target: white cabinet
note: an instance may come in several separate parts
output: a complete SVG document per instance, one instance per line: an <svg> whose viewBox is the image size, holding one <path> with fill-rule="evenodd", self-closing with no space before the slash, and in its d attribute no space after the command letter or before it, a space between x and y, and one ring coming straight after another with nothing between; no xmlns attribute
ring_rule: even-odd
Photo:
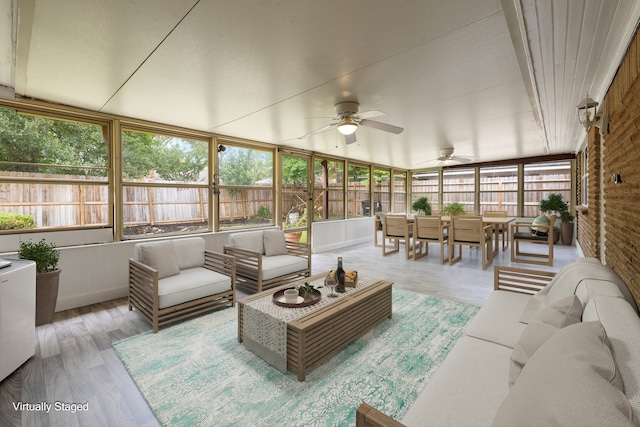
<svg viewBox="0 0 640 427"><path fill-rule="evenodd" d="M35 282L36 270L34 261L16 260L11 260L12 265L0 269L0 382L35 354Z"/></svg>

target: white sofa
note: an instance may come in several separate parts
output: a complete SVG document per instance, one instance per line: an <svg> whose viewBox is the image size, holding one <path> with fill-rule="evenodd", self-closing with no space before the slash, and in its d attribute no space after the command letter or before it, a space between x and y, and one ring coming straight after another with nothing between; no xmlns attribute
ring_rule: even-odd
<svg viewBox="0 0 640 427"><path fill-rule="evenodd" d="M229 234L229 245L224 246L224 253L233 256L236 260L237 286L251 292L260 292L283 284L296 279L309 276L311 271L311 256L310 245L306 243L285 241L284 231L277 229L268 229L264 230L251 231Z"/></svg>
<svg viewBox="0 0 640 427"><path fill-rule="evenodd" d="M135 245L134 256L129 262L129 310L136 308L144 318L152 324L154 334L160 326L226 306L235 306L236 272L235 259L231 256L205 250L205 240L199 237L163 241L139 243Z"/></svg>
<svg viewBox="0 0 640 427"><path fill-rule="evenodd" d="M566 266L556 274L515 268L495 266L495 290L467 328L424 389L417 397L400 423L375 410L375 402L363 403L357 410L356 426L471 426L494 425L637 425L640 421L640 320L637 307L629 291L617 274L594 258L584 258ZM562 325L549 320L550 316L562 320Z"/></svg>

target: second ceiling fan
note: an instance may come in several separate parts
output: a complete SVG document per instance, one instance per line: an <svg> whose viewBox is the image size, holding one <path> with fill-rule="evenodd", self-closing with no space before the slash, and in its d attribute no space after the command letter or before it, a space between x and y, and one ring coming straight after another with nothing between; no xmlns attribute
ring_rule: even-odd
<svg viewBox="0 0 640 427"><path fill-rule="evenodd" d="M342 102L335 105L336 117L331 119L337 121L310 132L300 137L302 139L328 130L335 127L340 133L344 135L346 144L351 144L357 142L356 131L360 125L396 134L400 134L404 129L400 127L376 121L370 120L370 118L385 115L383 112L374 110L362 112L358 112L359 103L355 102Z"/></svg>

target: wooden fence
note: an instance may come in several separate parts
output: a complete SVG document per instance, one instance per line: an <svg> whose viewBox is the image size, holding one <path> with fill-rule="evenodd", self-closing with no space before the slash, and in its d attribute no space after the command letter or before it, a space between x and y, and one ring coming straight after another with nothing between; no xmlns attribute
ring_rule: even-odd
<svg viewBox="0 0 640 427"><path fill-rule="evenodd" d="M34 216L36 228L92 225L99 226L109 224L108 184L85 176L61 175L0 171L0 210ZM124 223L129 225L204 222L208 221L209 187L190 187L186 188L124 185L123 190L123 209ZM219 197L219 217L221 221L256 218L262 212L273 215L273 192L270 188L233 191L223 190ZM525 181L525 216L536 216L541 192L562 192L568 201L570 190L562 191L558 188L570 188L568 176L561 173L556 176L546 174L537 179ZM511 212L517 205L517 192L509 191L514 183L509 183L503 187L497 183L496 191L491 191L495 183L482 183L487 185L487 191L481 191L481 204L485 209L505 207ZM341 188L314 192L314 202L316 215L326 206L328 217L342 216L344 212L343 192ZM394 185L394 205L392 210L389 183L373 186L374 200L382 202L382 211L405 212L406 194L402 185ZM369 200L369 187L358 182L348 186L347 216L363 216L363 202ZM445 202L458 201L472 205L475 197L473 191L465 192L469 184L464 182L447 182L447 189L455 188L455 192L445 193ZM284 214L291 212L303 213L304 200L291 193L284 193L282 210ZM432 193L433 185L429 184L421 185L417 182L412 184L412 191L416 194ZM76 181L72 183L42 183L47 178ZM1 178L26 180L22 182L7 182ZM299 194L305 198L306 194L300 188ZM83 179L87 184L76 182ZM295 192L295 187L287 190ZM324 196L328 199L325 205Z"/></svg>

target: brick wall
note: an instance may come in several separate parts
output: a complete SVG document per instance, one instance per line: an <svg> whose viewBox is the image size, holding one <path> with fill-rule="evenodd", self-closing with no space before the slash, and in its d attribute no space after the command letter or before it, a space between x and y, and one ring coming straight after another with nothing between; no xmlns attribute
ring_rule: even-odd
<svg viewBox="0 0 640 427"><path fill-rule="evenodd" d="M592 127L588 136L588 154L587 159L589 175L589 184L587 194L587 201L588 205L591 209L582 212L578 211L577 228L577 239L586 257L594 257L600 259L601 245L601 234L600 230L601 216L599 207L601 204L601 188L600 181L601 161L600 136L598 127ZM582 159L579 156L578 169L580 171ZM582 193L577 191L578 195Z"/></svg>
<svg viewBox="0 0 640 427"><path fill-rule="evenodd" d="M604 137L601 163L604 173L604 181L602 192L604 199L604 217L596 222L596 228L604 219L605 231L605 263L616 271L631 290L636 302L640 304L640 176L637 170L640 166L640 40L637 33L629 48L605 97L604 110L609 119L609 134ZM623 183L617 184L612 182L613 173L620 174ZM589 228L589 219L585 224L585 228ZM589 187L596 184L590 181Z"/></svg>

